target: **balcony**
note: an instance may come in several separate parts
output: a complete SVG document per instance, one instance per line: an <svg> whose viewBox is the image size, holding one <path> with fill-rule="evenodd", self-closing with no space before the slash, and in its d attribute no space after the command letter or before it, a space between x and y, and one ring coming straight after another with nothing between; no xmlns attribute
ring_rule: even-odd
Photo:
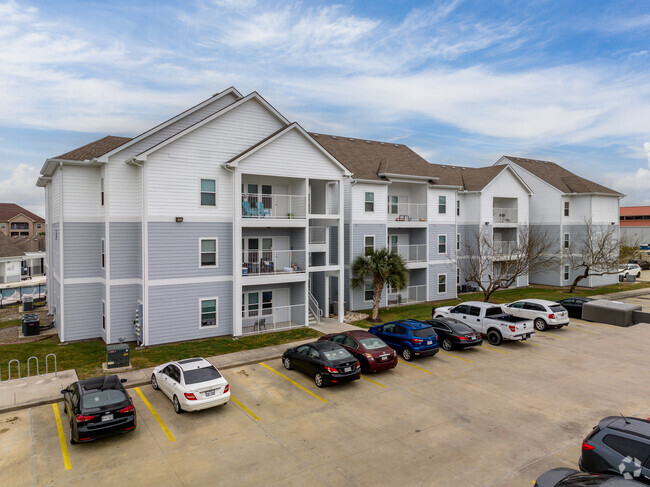
<svg viewBox="0 0 650 487"><path fill-rule="evenodd" d="M518 215L517 212L517 208L493 208L493 220L494 224L500 224L517 223L517 219Z"/></svg>
<svg viewBox="0 0 650 487"><path fill-rule="evenodd" d="M427 222L427 204L411 203L389 203L387 206L387 218L389 222Z"/></svg>
<svg viewBox="0 0 650 487"><path fill-rule="evenodd" d="M391 246L391 252L397 252L403 259L406 263L415 262L427 262L427 248L426 244L400 245L395 246Z"/></svg>
<svg viewBox="0 0 650 487"><path fill-rule="evenodd" d="M387 296L387 306L393 306L418 303L427 301L426 290L426 285L417 285L415 286L410 286L398 292L394 290L388 289Z"/></svg>
<svg viewBox="0 0 650 487"><path fill-rule="evenodd" d="M254 310L248 309L242 313L242 335L250 335L264 333L268 333L302 327L306 326L305 319L305 304L271 307L264 307L260 310Z"/></svg>
<svg viewBox="0 0 650 487"><path fill-rule="evenodd" d="M242 276L275 275L301 273L305 273L306 261L306 250L246 250L242 252Z"/></svg>
<svg viewBox="0 0 650 487"><path fill-rule="evenodd" d="M493 246L494 254L501 255L508 255L512 254L516 251L517 247L517 241L494 241Z"/></svg>
<svg viewBox="0 0 650 487"><path fill-rule="evenodd" d="M306 195L272 194L242 193L242 217L246 219L302 219L306 218Z"/></svg>

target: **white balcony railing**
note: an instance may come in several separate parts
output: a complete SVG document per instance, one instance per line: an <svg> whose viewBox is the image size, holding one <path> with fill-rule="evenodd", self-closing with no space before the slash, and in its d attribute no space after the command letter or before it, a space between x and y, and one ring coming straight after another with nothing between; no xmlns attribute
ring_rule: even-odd
<svg viewBox="0 0 650 487"><path fill-rule="evenodd" d="M242 252L242 276L261 275L271 275L297 273L304 273L306 262L306 250L247 250Z"/></svg>
<svg viewBox="0 0 650 487"><path fill-rule="evenodd" d="M427 204L407 203L388 203L387 208L389 221L427 221Z"/></svg>
<svg viewBox="0 0 650 487"><path fill-rule="evenodd" d="M426 290L426 285L417 285L415 286L410 286L400 291L388 290L387 297L387 305L392 306L417 303L427 301Z"/></svg>
<svg viewBox="0 0 650 487"><path fill-rule="evenodd" d="M426 244L399 245L395 246L390 246L392 252L396 252L402 257L405 262L422 262L427 260L427 248Z"/></svg>
<svg viewBox="0 0 650 487"><path fill-rule="evenodd" d="M517 219L518 213L516 208L493 208L493 219L494 223L517 223Z"/></svg>
<svg viewBox="0 0 650 487"><path fill-rule="evenodd" d="M517 245L517 241L495 241L493 244L494 253L499 254L505 255L509 255L516 251Z"/></svg>
<svg viewBox="0 0 650 487"><path fill-rule="evenodd" d="M260 304L261 309L255 310L248 309L242 312L242 335L248 335L273 332L306 326L305 313L305 304L271 307L273 306L263 307L266 305Z"/></svg>
<svg viewBox="0 0 650 487"><path fill-rule="evenodd" d="M268 194L248 193L242 193L242 218L254 218L261 219L265 218L276 219L289 219L306 218L306 195L300 195Z"/></svg>
<svg viewBox="0 0 650 487"><path fill-rule="evenodd" d="M327 234L327 227L321 226L309 226L309 244L326 244L327 242L326 238Z"/></svg>

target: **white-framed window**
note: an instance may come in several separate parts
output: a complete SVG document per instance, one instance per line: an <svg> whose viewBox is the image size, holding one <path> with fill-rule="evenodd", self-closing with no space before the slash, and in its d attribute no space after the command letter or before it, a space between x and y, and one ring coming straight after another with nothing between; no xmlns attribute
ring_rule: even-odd
<svg viewBox="0 0 650 487"><path fill-rule="evenodd" d="M364 284L364 301L372 301L373 299L373 288L372 281L365 281Z"/></svg>
<svg viewBox="0 0 650 487"><path fill-rule="evenodd" d="M218 296L213 298L206 298L200 299L199 303L200 313L200 317L199 328L214 327L218 327Z"/></svg>
<svg viewBox="0 0 650 487"><path fill-rule="evenodd" d="M570 202L566 201L568 202L564 202L564 216L567 217L570 215Z"/></svg>
<svg viewBox="0 0 650 487"><path fill-rule="evenodd" d="M446 246L447 244L446 239L446 235L438 235L438 254L445 254L446 252Z"/></svg>
<svg viewBox="0 0 650 487"><path fill-rule="evenodd" d="M460 283L460 268L457 267L456 272L456 277L457 285L461 284Z"/></svg>
<svg viewBox="0 0 650 487"><path fill-rule="evenodd" d="M570 234L568 233L564 233L563 240L563 248L565 249L569 249L570 247Z"/></svg>
<svg viewBox="0 0 650 487"><path fill-rule="evenodd" d="M101 268L105 268L105 240L103 237L101 240Z"/></svg>
<svg viewBox="0 0 650 487"><path fill-rule="evenodd" d="M389 195L388 198L388 208L389 214L398 214L399 212L399 196Z"/></svg>
<svg viewBox="0 0 650 487"><path fill-rule="evenodd" d="M200 179L200 206L216 206L216 179Z"/></svg>
<svg viewBox="0 0 650 487"><path fill-rule="evenodd" d="M242 318L252 318L262 316L268 316L273 314L273 291L250 291L242 294Z"/></svg>
<svg viewBox="0 0 650 487"><path fill-rule="evenodd" d="M446 274L439 274L438 277L438 294L445 294L446 292Z"/></svg>
<svg viewBox="0 0 650 487"><path fill-rule="evenodd" d="M457 199L456 202L456 215L459 216L460 216L460 200Z"/></svg>
<svg viewBox="0 0 650 487"><path fill-rule="evenodd" d="M446 196L439 196L438 209L439 214L446 214Z"/></svg>
<svg viewBox="0 0 650 487"><path fill-rule="evenodd" d="M388 241L389 248L392 253L396 253L398 252L399 240L399 236L397 235L389 235L388 237L389 243Z"/></svg>
<svg viewBox="0 0 650 487"><path fill-rule="evenodd" d="M37 223L36 226L37 229L41 229L42 228L42 224L41 223Z"/></svg>
<svg viewBox="0 0 650 487"><path fill-rule="evenodd" d="M456 250L459 251L460 249L460 234L456 234L457 239L456 242Z"/></svg>
<svg viewBox="0 0 650 487"><path fill-rule="evenodd" d="M105 193L104 190L104 178L100 178L100 200L101 206L104 206L105 199L104 198Z"/></svg>
<svg viewBox="0 0 650 487"><path fill-rule="evenodd" d="M106 306L105 301L102 300L102 329L105 330L106 328Z"/></svg>
<svg viewBox="0 0 650 487"><path fill-rule="evenodd" d="M4 228L2 229L6 228L6 224L4 223L0 223L0 228Z"/></svg>
<svg viewBox="0 0 650 487"><path fill-rule="evenodd" d="M368 255L374 252L375 248L375 236L373 235L368 235L364 236L364 255Z"/></svg>
<svg viewBox="0 0 650 487"><path fill-rule="evenodd" d="M364 199L365 204L364 208L365 212L374 212L374 192L365 192L365 201Z"/></svg>
<svg viewBox="0 0 650 487"><path fill-rule="evenodd" d="M565 281L570 279L570 276L569 265L564 265L564 270L563 275L564 273L563 277Z"/></svg>
<svg viewBox="0 0 650 487"><path fill-rule="evenodd" d="M199 267L218 267L218 239L214 238L200 238L199 241L200 256L199 257Z"/></svg>

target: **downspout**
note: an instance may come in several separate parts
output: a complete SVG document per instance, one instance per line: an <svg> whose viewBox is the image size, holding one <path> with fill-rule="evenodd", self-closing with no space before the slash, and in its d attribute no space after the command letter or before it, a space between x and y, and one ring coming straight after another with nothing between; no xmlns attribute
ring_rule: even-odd
<svg viewBox="0 0 650 487"><path fill-rule="evenodd" d="M59 270L60 280L59 307L57 319L59 319L61 330L61 341L65 343L65 332L64 309L65 281L63 246L63 238L64 234L63 230L64 224L64 188L63 163L59 161L59 169L61 172L61 179L60 196L61 200L60 205L59 238Z"/></svg>

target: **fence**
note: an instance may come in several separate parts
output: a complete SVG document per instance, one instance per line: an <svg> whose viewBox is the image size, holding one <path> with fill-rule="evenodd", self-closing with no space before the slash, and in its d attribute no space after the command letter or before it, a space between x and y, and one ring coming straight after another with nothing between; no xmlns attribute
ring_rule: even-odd
<svg viewBox="0 0 650 487"><path fill-rule="evenodd" d="M304 273L306 266L306 250L250 250L242 252L242 272L243 276L260 275L295 273Z"/></svg>
<svg viewBox="0 0 650 487"><path fill-rule="evenodd" d="M388 214L387 217L389 221L393 220L398 221L427 221L427 204L407 203L388 203L387 210Z"/></svg>
<svg viewBox="0 0 650 487"><path fill-rule="evenodd" d="M242 216L245 218L256 218L285 219L306 218L306 195L269 194L247 193L242 193Z"/></svg>
<svg viewBox="0 0 650 487"><path fill-rule="evenodd" d="M27 373L26 377L22 377L21 372L21 365L20 360L16 359L10 360L7 366L8 372L7 376L8 378L4 380L2 378L2 370L0 366L0 382L7 382L11 380L12 362L17 364L16 368L18 375L17 379L27 380L30 376L30 371L31 373L30 365L34 359L36 365L35 376L44 376L49 373L48 358L52 356L54 363L54 370L55 378L57 375L57 363L56 356L53 352L45 356L45 373L41 374L38 359L35 355L28 358L26 363Z"/></svg>
<svg viewBox="0 0 650 487"><path fill-rule="evenodd" d="M387 295L387 305L390 306L419 303L427 300L426 293L426 285L418 285L414 286L409 286L401 291L396 291L389 289Z"/></svg>
<svg viewBox="0 0 650 487"><path fill-rule="evenodd" d="M255 310L242 313L242 335L248 335L266 333L303 327L306 326L305 317L305 304L294 305L264 308L259 311Z"/></svg>
<svg viewBox="0 0 650 487"><path fill-rule="evenodd" d="M405 262L421 262L427 260L427 251L426 244L422 244L402 245L398 244L397 246L391 246L391 251L396 252L402 257Z"/></svg>
<svg viewBox="0 0 650 487"><path fill-rule="evenodd" d="M0 306L22 302L23 297L31 297L35 299L45 298L47 294L46 284L39 284L37 285L28 285L4 288L5 289L0 289Z"/></svg>

